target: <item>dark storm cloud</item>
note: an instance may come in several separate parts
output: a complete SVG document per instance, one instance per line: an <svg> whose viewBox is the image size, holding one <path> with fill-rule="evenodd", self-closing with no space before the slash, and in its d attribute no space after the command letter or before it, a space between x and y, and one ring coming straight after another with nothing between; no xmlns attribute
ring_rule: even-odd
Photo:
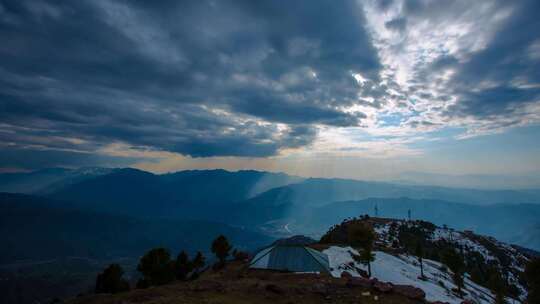
<svg viewBox="0 0 540 304"><path fill-rule="evenodd" d="M476 53L468 60L462 64L457 66L457 73L453 80L453 90L459 97L460 102L450 109L452 115L472 115L482 118L488 118L495 115L510 116L519 111L526 105L540 101L540 68L540 36L535 29L540 28L540 20L537 15L540 10L540 1L519 1L514 3L512 15L505 20L498 31L493 36L486 48Z"/></svg>
<svg viewBox="0 0 540 304"><path fill-rule="evenodd" d="M50 137L50 148L69 148L93 151L115 141L196 156L267 156L276 154L280 149L307 145L316 137L315 124L338 126L357 126L364 114L349 115L342 108L357 103L358 85L350 75L357 71L368 78L377 79L381 65L364 26L365 21L361 8L353 1L296 1L287 3L273 1L0 1L0 135L3 140L21 146L43 144ZM62 138L83 140L84 144L74 144ZM285 124L285 130L276 124Z"/></svg>

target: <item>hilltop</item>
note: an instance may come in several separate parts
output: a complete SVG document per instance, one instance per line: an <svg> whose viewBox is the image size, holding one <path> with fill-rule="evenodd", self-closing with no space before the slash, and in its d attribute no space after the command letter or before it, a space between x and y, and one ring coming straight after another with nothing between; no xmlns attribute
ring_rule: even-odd
<svg viewBox="0 0 540 304"><path fill-rule="evenodd" d="M514 299L522 302L528 295L522 277L525 266L532 256L518 247L508 245L490 237L481 236L469 231L457 231L444 227L438 227L431 223L423 221L410 221L382 218L361 217L347 220L330 228L320 241L307 245L312 248L321 251L329 257L330 273L291 273L249 268L248 259L229 261L224 269L214 270L211 266L201 273L197 279L112 295L100 294L80 297L69 301L74 304L143 303L354 303L452 303L493 303L496 297L492 288L490 273L497 272L507 279L504 294L507 300ZM369 225L376 233L373 247L375 259L371 264L372 278L366 278L366 265L358 261L362 249L352 246L348 240L349 229L356 224ZM465 265L463 290L458 292L454 280L454 273L444 260L443 255L449 250L456 252L462 257ZM421 277L419 258L411 253L417 243L423 243L423 267L424 277ZM284 241L280 244L291 244L295 240L302 239L302 244L311 243L309 238L296 237L290 242Z"/></svg>
<svg viewBox="0 0 540 304"><path fill-rule="evenodd" d="M374 229L377 236L375 240L375 260L372 266L373 276L383 281L404 284L410 284L424 290L427 299L433 301L438 300L451 303L460 303L464 297L476 303L493 303L495 294L491 291L493 275L498 274L505 282L503 288L507 299L525 300L527 292L521 275L528 261L533 258L529 252L517 246L508 245L493 238L476 234L471 231L458 231L445 227L439 227L427 221L410 221L382 218L366 218L350 219L332 227L322 238L321 242L336 245L324 251L330 258L331 265L336 266L332 274L339 277L344 271L354 276L361 276L366 270L366 266L355 261L354 257L359 255L358 251L347 245L347 233L350 226L360 223L369 223ZM444 254L450 250L457 252L464 261L464 288L462 298L456 294L456 285L453 280L453 271L445 264ZM425 279L420 279L420 268L416 251L419 243L422 247Z"/></svg>

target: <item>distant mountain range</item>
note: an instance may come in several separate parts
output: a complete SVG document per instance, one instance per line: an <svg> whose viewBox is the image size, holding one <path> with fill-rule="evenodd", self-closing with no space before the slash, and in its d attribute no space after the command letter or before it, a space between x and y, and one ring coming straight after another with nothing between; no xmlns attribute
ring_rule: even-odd
<svg viewBox="0 0 540 304"><path fill-rule="evenodd" d="M187 202L219 203L218 201L232 202L248 199L273 188L278 188L272 191L283 191L279 187L295 184L291 189L290 195L292 200L299 199L306 200L307 204L322 204L330 202L373 197L406 197L420 199L440 199L471 204L522 203L540 203L540 189L506 190L481 190L465 188L451 188L435 186L410 185L398 183L371 182L345 179L315 178L306 179L281 173L275 173L247 170L232 172L224 170L191 170L165 174L154 174L140 170L128 168L118 169L93 167L77 169L53 168L24 173L0 173L0 192L52 195L56 197L88 201L92 198L110 200L109 193L93 193L89 199L86 192L100 190L106 187L113 188L120 194L145 190L137 187L144 185L151 194L162 196L168 200ZM430 176L425 182L438 179Z"/></svg>
<svg viewBox="0 0 540 304"><path fill-rule="evenodd" d="M281 173L274 173L251 170L244 170L233 172L219 169L213 170L189 170L157 175L137 169L127 168L115 168L87 167L78 169L56 168L50 168L30 172L0 173L0 192L22 193L29 194L46 194L53 193L93 178L103 176L112 175L112 177L106 177L108 182L122 182L114 178L141 178L151 176L162 182L164 187L171 186L181 186L187 188L194 186L201 191L201 186L208 185L212 190L216 186L221 187L230 193L235 192L241 194L240 198L244 199L272 188L304 180L302 178ZM201 193L200 197L209 194Z"/></svg>
<svg viewBox="0 0 540 304"><path fill-rule="evenodd" d="M319 206L330 202L350 200L358 200L376 197L385 198L397 198L406 197L414 199L435 199L476 205L505 204L540 203L540 191L536 190L481 190L461 188L449 188L434 186L407 185L377 182L371 182L342 179L333 179L311 178L302 182L272 189L256 198L262 201L267 201L270 197L281 202L287 202L300 203L305 206Z"/></svg>
<svg viewBox="0 0 540 304"><path fill-rule="evenodd" d="M503 175L489 174L470 174L460 175L440 174L420 172L404 172L399 175L399 179L396 183L408 184L433 185L452 187L469 187L480 189L504 189L508 188L517 189L538 188L540 184L540 172L516 175L508 174Z"/></svg>
<svg viewBox="0 0 540 304"><path fill-rule="evenodd" d="M410 208L414 217L432 221L439 225L446 224L451 227L476 230L525 247L540 249L540 217L538 211L540 207L540 190L485 190L397 184L340 179L309 178L305 179L284 174L255 171L195 170L158 175L135 169L86 168L77 170L61 169L48 169L30 173L0 174L1 190L15 192L31 192L48 198L49 206L146 219L195 220L220 222L255 229L265 226L264 232L275 237L295 233L320 233L320 229L345 218L365 213L373 214L375 202L379 203L380 215L404 218Z"/></svg>
<svg viewBox="0 0 540 304"><path fill-rule="evenodd" d="M80 182L86 179L108 174L115 170L110 168L91 167L77 169L57 168L50 168L29 172L5 173L0 174L0 192L4 192L33 194L44 194L53 192L68 185Z"/></svg>
<svg viewBox="0 0 540 304"><path fill-rule="evenodd" d="M16 193L36 194L49 197L59 201L69 201L73 207L84 209L139 216L161 216L188 217L194 215L196 210L203 206L225 204L237 201L241 201L272 188L303 180L302 178L291 176L285 174L254 171L229 172L224 170L197 170L158 175L135 169L115 169L94 168L90 170L48 169L27 173L16 173L0 174L0 191ZM189 216L185 213L186 209L193 211Z"/></svg>

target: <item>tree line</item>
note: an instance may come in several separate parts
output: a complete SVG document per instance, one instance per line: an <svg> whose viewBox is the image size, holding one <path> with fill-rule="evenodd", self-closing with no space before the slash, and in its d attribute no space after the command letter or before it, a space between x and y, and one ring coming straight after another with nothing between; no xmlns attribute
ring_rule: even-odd
<svg viewBox="0 0 540 304"><path fill-rule="evenodd" d="M197 278L206 265L206 257L199 251L192 260L186 251L182 250L175 259L172 259L169 250L165 248L155 248L148 251L140 260L136 270L143 276L136 283L136 288L146 288L152 286L157 286L167 284L176 280L181 281L193 280ZM96 277L95 293L116 293L130 291L130 284L124 277L124 271L119 264L111 264L101 273ZM227 259L231 254L232 247L227 239L223 234L212 241L211 251L215 256L217 261L212 267L216 270L224 267ZM234 249L233 256L238 259L243 259L247 257L246 253Z"/></svg>

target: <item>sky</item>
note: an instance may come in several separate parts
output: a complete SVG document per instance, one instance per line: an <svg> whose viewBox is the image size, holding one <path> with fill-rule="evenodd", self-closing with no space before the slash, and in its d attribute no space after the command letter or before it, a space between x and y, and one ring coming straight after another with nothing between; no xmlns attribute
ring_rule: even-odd
<svg viewBox="0 0 540 304"><path fill-rule="evenodd" d="M82 0L78 1L0 0L0 171L26 171L49 167L130 166L158 173L197 168L253 169L285 172L298 175L383 180L399 180L419 177L495 176L540 185L540 1L398 0L333 1L327 0L271 1L204 1Z"/></svg>

